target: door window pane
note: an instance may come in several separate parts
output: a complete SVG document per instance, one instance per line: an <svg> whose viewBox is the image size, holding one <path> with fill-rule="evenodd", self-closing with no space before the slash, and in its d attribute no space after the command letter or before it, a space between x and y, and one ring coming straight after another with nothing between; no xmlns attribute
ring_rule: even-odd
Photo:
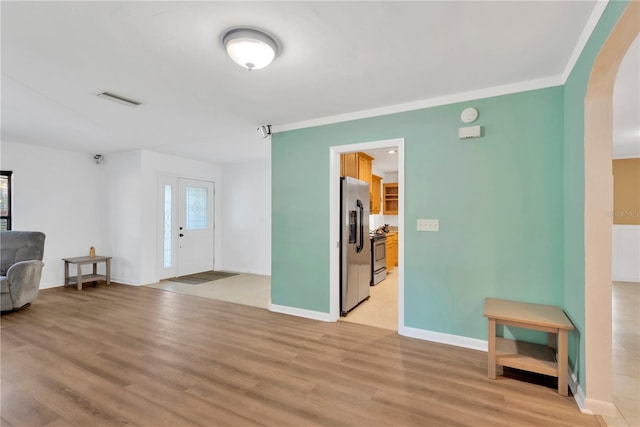
<svg viewBox="0 0 640 427"><path fill-rule="evenodd" d="M207 188L193 187L186 186L186 230L200 229L204 229L208 228L208 220L207 222L208 214L208 192Z"/></svg>
<svg viewBox="0 0 640 427"><path fill-rule="evenodd" d="M163 264L165 268L171 267L172 263L172 185L165 185L164 192L164 260Z"/></svg>

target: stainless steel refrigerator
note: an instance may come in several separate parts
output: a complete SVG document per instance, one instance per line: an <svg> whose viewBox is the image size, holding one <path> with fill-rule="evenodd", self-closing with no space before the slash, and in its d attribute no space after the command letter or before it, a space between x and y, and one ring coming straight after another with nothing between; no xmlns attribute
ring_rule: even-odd
<svg viewBox="0 0 640 427"><path fill-rule="evenodd" d="M361 302L369 298L370 292L371 268L371 248L369 234L369 186L367 182L350 177L343 177L341 181L341 223L340 261L341 315L344 316Z"/></svg>

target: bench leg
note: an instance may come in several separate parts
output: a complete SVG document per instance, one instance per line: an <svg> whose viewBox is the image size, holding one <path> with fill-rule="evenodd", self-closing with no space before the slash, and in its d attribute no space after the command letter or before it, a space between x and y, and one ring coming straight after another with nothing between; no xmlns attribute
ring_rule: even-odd
<svg viewBox="0 0 640 427"><path fill-rule="evenodd" d="M568 330L560 330L559 332L557 360L558 364L558 393L563 396L568 396Z"/></svg>
<svg viewBox="0 0 640 427"><path fill-rule="evenodd" d="M64 281L64 287L70 286L68 285L70 284L69 281L70 276L69 273L69 262L67 261L63 261L65 262L64 267L64 276L65 274Z"/></svg>
<svg viewBox="0 0 640 427"><path fill-rule="evenodd" d="M495 379L496 377L496 323L495 319L489 319L488 322L488 379Z"/></svg>
<svg viewBox="0 0 640 427"><path fill-rule="evenodd" d="M82 290L82 273L81 264L77 264L77 290Z"/></svg>
<svg viewBox="0 0 640 427"><path fill-rule="evenodd" d="M97 263L94 262L93 265L93 272L94 278L96 274L97 276ZM93 283L94 286L97 286L97 280L94 280Z"/></svg>

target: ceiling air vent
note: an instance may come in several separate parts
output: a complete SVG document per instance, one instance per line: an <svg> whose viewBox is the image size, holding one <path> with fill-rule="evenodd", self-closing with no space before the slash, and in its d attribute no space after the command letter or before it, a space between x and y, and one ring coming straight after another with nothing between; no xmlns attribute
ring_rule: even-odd
<svg viewBox="0 0 640 427"><path fill-rule="evenodd" d="M129 106L134 107L141 105L141 102L136 100L119 95L113 92L106 91L97 95L97 96L120 104Z"/></svg>

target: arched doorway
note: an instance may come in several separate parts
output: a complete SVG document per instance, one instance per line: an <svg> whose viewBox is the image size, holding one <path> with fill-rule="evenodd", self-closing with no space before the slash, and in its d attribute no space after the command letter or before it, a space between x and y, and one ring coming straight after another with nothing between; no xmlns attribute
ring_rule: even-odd
<svg viewBox="0 0 640 427"><path fill-rule="evenodd" d="M597 56L592 68L584 104L585 111L584 122L585 191L584 208L585 282L585 354L586 392L585 407L600 413L607 413L611 408L597 408L597 402L612 402L612 356L611 341L612 337L611 286L611 239L613 200L613 181L611 156L613 127L612 122L613 88L618 69L629 47L640 31L640 2L631 1Z"/></svg>

